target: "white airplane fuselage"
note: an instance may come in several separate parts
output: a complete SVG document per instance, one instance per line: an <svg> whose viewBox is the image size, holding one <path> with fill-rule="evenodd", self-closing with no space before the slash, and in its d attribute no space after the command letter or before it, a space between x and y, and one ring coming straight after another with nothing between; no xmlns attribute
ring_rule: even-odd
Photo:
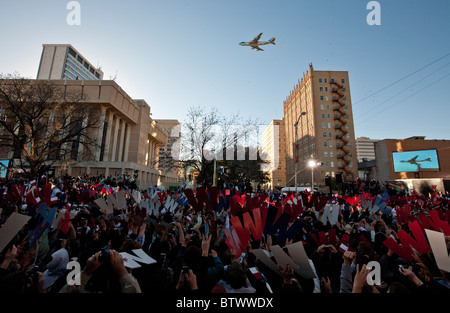
<svg viewBox="0 0 450 313"><path fill-rule="evenodd" d="M256 43L258 44L253 44L249 42L242 42L238 44L242 46L247 46L256 47L262 45L266 45L272 43L268 41L263 41L261 42Z"/></svg>

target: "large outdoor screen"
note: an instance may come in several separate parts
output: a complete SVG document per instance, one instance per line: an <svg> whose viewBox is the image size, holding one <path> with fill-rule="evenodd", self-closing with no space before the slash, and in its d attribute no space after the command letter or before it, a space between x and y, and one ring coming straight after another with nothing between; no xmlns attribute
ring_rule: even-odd
<svg viewBox="0 0 450 313"><path fill-rule="evenodd" d="M432 171L439 171L439 165L437 152L434 148L430 150L419 150L415 151L395 152L392 153L393 159L394 172L409 172Z"/></svg>
<svg viewBox="0 0 450 313"><path fill-rule="evenodd" d="M9 160L0 160L0 178L6 178L6 176L9 164Z"/></svg>

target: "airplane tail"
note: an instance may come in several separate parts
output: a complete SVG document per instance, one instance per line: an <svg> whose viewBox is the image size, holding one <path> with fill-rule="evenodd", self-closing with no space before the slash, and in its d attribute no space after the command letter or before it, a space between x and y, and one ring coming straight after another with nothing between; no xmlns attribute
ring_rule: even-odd
<svg viewBox="0 0 450 313"><path fill-rule="evenodd" d="M269 41L270 43L275 45L275 41L276 37L272 37Z"/></svg>

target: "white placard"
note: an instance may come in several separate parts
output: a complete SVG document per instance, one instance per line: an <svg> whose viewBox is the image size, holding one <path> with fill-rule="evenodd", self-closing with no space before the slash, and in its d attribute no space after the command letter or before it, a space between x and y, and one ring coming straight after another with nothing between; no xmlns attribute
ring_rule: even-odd
<svg viewBox="0 0 450 313"><path fill-rule="evenodd" d="M315 278L316 276L314 273L313 269L311 268L310 263L302 242L300 241L293 244L291 244L286 246L295 263L299 266L298 272L302 277L307 278Z"/></svg>
<svg viewBox="0 0 450 313"><path fill-rule="evenodd" d="M29 220L32 217L14 212L13 212L8 218L0 229L0 252L8 245L13 238L22 228Z"/></svg>
<svg viewBox="0 0 450 313"><path fill-rule="evenodd" d="M445 271L450 272L450 258L448 254L444 233L431 230L425 229L426 234L433 254L437 264L438 268Z"/></svg>
<svg viewBox="0 0 450 313"><path fill-rule="evenodd" d="M137 255L132 255L126 252L122 252L120 253L122 256L124 260L124 266L131 269L138 268L142 267L139 263L149 264L153 264L157 262L155 260L149 256L141 249L135 249L131 251Z"/></svg>

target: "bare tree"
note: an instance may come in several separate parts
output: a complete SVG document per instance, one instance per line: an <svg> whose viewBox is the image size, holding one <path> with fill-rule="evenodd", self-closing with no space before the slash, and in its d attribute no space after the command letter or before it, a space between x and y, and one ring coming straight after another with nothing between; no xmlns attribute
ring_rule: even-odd
<svg viewBox="0 0 450 313"><path fill-rule="evenodd" d="M212 183L212 178L214 165L214 161L237 160L243 160L247 157L252 156L256 159L256 148L252 150L255 153L250 153L243 148L236 152L234 149L244 147L244 145L238 143L248 142L245 146L257 145L256 131L258 122L251 119L244 120L237 114L228 116L222 113L216 108L212 107L209 111L201 107L191 107L188 111L186 119L180 126L181 135L179 142L179 157L176 163L185 169L191 168L198 172L197 182L204 183Z"/></svg>
<svg viewBox="0 0 450 313"><path fill-rule="evenodd" d="M13 152L13 159L18 159L20 166L30 178L38 177L44 173L52 166L71 163L75 163L80 160L89 160L94 156L96 147L96 136L99 125L98 110L83 102L84 98L80 92L67 90L64 85L57 85L53 82L48 80L32 80L8 74L0 76L0 105L2 109L0 119L0 145L3 153ZM78 154L82 149L82 155Z"/></svg>

